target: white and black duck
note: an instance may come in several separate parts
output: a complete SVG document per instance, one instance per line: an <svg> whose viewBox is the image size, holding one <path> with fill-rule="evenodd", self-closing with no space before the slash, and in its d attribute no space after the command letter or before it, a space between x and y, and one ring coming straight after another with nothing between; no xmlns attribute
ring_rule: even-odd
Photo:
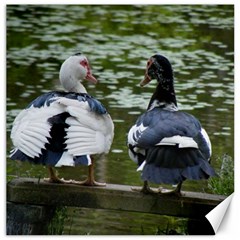
<svg viewBox="0 0 240 240"><path fill-rule="evenodd" d="M28 161L37 164L42 164L49 167L50 177L48 181L62 183L74 183L88 185L97 185L101 186L106 184L96 182L94 178L94 164L93 155L96 154L108 153L112 143L114 132L114 126L112 120L105 107L96 99L89 95L81 82L87 80L93 83L97 83L96 78L92 75L89 63L86 57L79 52L64 61L61 67L59 77L62 85L66 91L55 91L49 92L40 96L31 102L25 109L20 112L14 121L11 133L11 138L15 148L11 151L10 158L14 160ZM69 166L75 166L77 165L88 165L89 169L88 178L82 182L71 180L66 180L58 178L54 172L52 167Z"/></svg>
<svg viewBox="0 0 240 240"><path fill-rule="evenodd" d="M167 58L157 53L148 60L144 79L139 85L144 86L153 79L157 80L158 84L154 93L151 98L146 112L138 118L135 124L130 130L128 134L128 145L130 158L136 162L139 166L138 170L142 172L141 177L145 184L141 190L144 192L152 192L148 185L148 181L158 184L170 184L178 186L171 192L180 196L181 185L183 181L187 179L197 180L202 179L207 179L211 176L216 175L209 163L211 155L211 144L208 136L206 132L201 126L200 122L193 116L178 109L174 88L174 79L172 67ZM161 189L158 191L164 193Z"/></svg>

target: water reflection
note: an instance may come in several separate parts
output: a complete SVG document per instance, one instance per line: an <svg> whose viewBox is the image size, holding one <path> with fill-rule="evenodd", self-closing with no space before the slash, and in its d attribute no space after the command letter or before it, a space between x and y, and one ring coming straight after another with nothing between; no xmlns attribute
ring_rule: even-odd
<svg viewBox="0 0 240 240"><path fill-rule="evenodd" d="M143 77L147 59L156 52L166 55L173 65L175 77L175 85L179 108L197 116L210 135L213 146L213 164L216 168L220 168L220 163L216 162L217 157L225 153L233 156L233 120L234 98L233 65L233 6L224 5L160 5L156 6L146 5L129 6L107 5L102 6L58 5L7 5L7 129L8 135L7 148L9 152L11 145L9 135L11 124L18 112L37 96L45 92L55 89L61 89L58 79L58 72L61 64L69 55L80 51L87 55L92 66L93 74L101 81L97 86L86 84L89 93L101 100L108 108L115 124L116 132L111 152L104 160L98 162L97 175L99 180L121 184L142 184L139 175L135 170L137 166L129 160L126 145L126 133L139 115L144 112L156 84L152 82L146 88L139 88L139 82ZM18 165L14 162L8 160L8 175L44 177L47 171L41 166L32 166L25 164ZM65 168L60 170L61 176L82 179L86 173L86 168ZM207 191L205 182L189 182L184 183L183 189L188 190Z"/></svg>

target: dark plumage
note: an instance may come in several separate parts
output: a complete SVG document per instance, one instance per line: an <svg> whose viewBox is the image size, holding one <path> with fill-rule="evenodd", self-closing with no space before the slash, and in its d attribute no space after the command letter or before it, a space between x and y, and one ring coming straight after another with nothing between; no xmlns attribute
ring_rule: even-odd
<svg viewBox="0 0 240 240"><path fill-rule="evenodd" d="M130 158L136 162L142 172L142 178L145 182L143 191L151 191L147 185L147 181L159 184L163 183L170 184L179 184L175 192L180 195L180 188L183 181L187 179L206 179L215 174L214 170L209 164L211 153L211 144L208 136L206 132L201 126L200 122L193 116L187 113L178 110L174 87L174 79L171 65L167 58L158 54L151 57L148 62L144 80L139 84L143 86L155 78L158 82L156 89L151 98L146 112L137 119L136 123L130 130L128 134L128 140L129 154Z"/></svg>

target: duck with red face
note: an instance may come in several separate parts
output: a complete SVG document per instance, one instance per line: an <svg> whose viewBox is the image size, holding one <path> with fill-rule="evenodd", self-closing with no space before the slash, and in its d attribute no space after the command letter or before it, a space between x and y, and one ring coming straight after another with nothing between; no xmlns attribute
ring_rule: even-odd
<svg viewBox="0 0 240 240"><path fill-rule="evenodd" d="M95 84L97 83L96 78L92 75L89 63L86 57L79 52L64 61L61 67L59 77L62 85L66 91L51 91L40 96L34 100L23 110L18 115L14 121L11 133L11 137L14 147L11 153L10 158L14 160L28 161L37 164L47 165L49 169L50 178L45 180L56 183L70 183L94 186L105 186L105 183L100 183L94 180L94 161L93 156L96 154L108 153L112 144L114 132L114 126L112 120L105 107L96 99L88 94L82 83L85 79ZM89 166L88 178L84 181L66 180L58 178L54 172L53 167L69 166L76 166L79 165L85 165Z"/></svg>
<svg viewBox="0 0 240 240"><path fill-rule="evenodd" d="M210 166L209 162L211 155L211 142L206 132L202 127L199 121L193 116L178 109L174 86L174 80L172 67L168 59L160 54L156 54L148 60L144 79L139 83L142 87L154 79L157 79L157 86L151 98L146 112L139 117L136 122L131 128L128 134L128 145L130 158L138 164L138 171L142 172L141 176L144 183L142 191L147 193L154 192L148 185L148 181L158 184L167 184L178 185L173 191L166 193L181 195L181 186L184 180L189 179L196 180L205 179L215 175L214 169ZM161 188L156 192L165 193Z"/></svg>

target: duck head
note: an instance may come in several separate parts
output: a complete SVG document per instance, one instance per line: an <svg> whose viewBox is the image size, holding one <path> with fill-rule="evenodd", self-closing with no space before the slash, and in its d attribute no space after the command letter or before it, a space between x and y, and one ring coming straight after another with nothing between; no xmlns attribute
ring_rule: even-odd
<svg viewBox="0 0 240 240"><path fill-rule="evenodd" d="M158 54L155 54L148 60L146 69L145 74L145 78L140 82L140 86L142 86L142 87L147 84L153 79L155 79L160 83L168 85L167 84L167 82L173 82L173 72L172 67L168 59L162 55Z"/></svg>
<svg viewBox="0 0 240 240"><path fill-rule="evenodd" d="M90 65L87 59L83 54L79 53L76 54L72 56L71 56L63 62L62 66L61 66L59 75L60 81L62 85L67 91L71 92L86 92L86 90L81 83L82 81L87 80L95 84L97 83L97 79L93 76L91 72Z"/></svg>
<svg viewBox="0 0 240 240"><path fill-rule="evenodd" d="M174 85L174 80L172 67L168 59L160 54L155 54L157 55L154 55L148 60L145 74L145 78L140 82L140 86L143 86L149 83L152 79L156 79L158 82L158 84L151 98L148 108L149 110L154 104L154 102L161 105L167 107L168 105L172 109L176 109L177 107L177 102L175 94Z"/></svg>

